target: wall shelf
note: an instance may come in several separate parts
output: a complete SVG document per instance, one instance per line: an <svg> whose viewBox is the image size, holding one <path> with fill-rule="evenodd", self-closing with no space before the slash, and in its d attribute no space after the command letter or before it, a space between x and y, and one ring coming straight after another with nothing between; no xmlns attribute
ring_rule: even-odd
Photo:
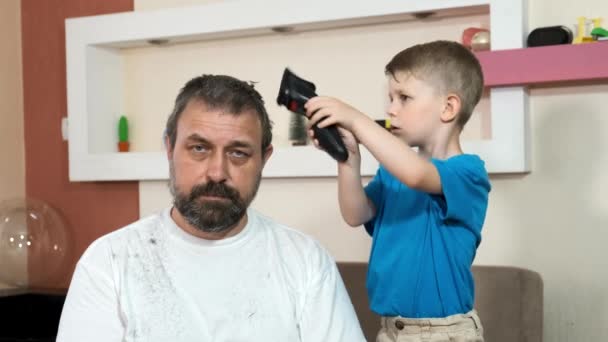
<svg viewBox="0 0 608 342"><path fill-rule="evenodd" d="M601 42L571 45L561 45L478 52L477 56L482 64L486 86L490 87L509 86L527 86L548 83L576 81L593 81L608 80L608 41L599 41Z"/></svg>
<svg viewBox="0 0 608 342"><path fill-rule="evenodd" d="M132 12L70 19L66 20L66 44L69 135L69 173L71 181L126 180L155 180L168 178L168 167L165 154L160 152L141 152L115 153L116 139L111 132L115 132L115 117L107 114L124 112L123 49L146 46L151 39L168 39L171 44L274 34L272 28L289 26L297 31L316 30L414 20L421 13L433 12L435 17L489 14L493 48L497 50L522 48L525 35L526 7L525 0L439 0L404 2L389 0L361 1L334 0L330 1L313 0L305 2L279 1L234 0L193 7L164 9L158 11ZM490 173L529 172L527 91L524 86L491 88L491 139L464 142L464 150L481 155ZM336 176L336 166L333 160L313 147L277 148L264 171L264 177ZM375 172L378 164L363 150L362 173L369 176ZM484 68L491 63L498 50L485 55Z"/></svg>

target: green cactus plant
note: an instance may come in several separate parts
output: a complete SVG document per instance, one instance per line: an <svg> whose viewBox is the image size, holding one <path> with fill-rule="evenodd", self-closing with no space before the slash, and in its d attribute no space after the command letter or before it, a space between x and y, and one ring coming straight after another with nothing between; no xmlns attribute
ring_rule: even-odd
<svg viewBox="0 0 608 342"><path fill-rule="evenodd" d="M123 115L119 118L118 129L118 134L119 138L118 147L119 152L128 152L129 150L129 141L128 122L127 118Z"/></svg>
<svg viewBox="0 0 608 342"><path fill-rule="evenodd" d="M119 140L121 142L125 142L129 140L128 125L128 121L127 119L124 115L120 117L119 122L118 128Z"/></svg>

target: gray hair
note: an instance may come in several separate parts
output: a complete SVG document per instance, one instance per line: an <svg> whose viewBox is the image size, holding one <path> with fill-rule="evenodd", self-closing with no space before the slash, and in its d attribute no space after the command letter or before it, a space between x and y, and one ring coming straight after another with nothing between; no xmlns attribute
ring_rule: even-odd
<svg viewBox="0 0 608 342"><path fill-rule="evenodd" d="M193 100L199 100L212 109L224 109L236 115L248 110L254 110L257 114L261 124L262 130L262 139L261 146L263 152L272 143L272 123L265 108L263 99L259 92L254 88L253 83L244 82L233 77L225 75L203 75L194 78L187 82L180 91L175 101L174 109L166 122L165 135L169 140L170 146L170 150L174 150L177 133L177 125L179 118L189 102Z"/></svg>

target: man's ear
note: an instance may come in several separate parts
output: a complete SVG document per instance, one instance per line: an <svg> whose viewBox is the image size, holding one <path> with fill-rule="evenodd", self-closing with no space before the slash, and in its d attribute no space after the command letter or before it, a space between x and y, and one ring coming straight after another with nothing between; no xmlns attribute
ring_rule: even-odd
<svg viewBox="0 0 608 342"><path fill-rule="evenodd" d="M461 100L459 96L453 93L447 95L444 109L440 117L442 122L446 123L454 121L460 111L461 107Z"/></svg>
<svg viewBox="0 0 608 342"><path fill-rule="evenodd" d="M167 155L168 160L172 160L173 158L173 146L171 146L171 143L169 137L166 135L165 134L164 143Z"/></svg>
<svg viewBox="0 0 608 342"><path fill-rule="evenodd" d="M262 154L263 160L263 165L264 167L266 163L272 154L273 152L273 146L271 143L263 152L263 156Z"/></svg>

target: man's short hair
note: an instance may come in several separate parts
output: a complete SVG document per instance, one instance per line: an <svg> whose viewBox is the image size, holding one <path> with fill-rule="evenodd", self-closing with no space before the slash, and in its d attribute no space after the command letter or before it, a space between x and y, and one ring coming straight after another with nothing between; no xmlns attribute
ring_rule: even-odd
<svg viewBox="0 0 608 342"><path fill-rule="evenodd" d="M262 130L262 152L272 143L272 123L265 108L263 99L259 92L254 88L253 83L244 82L233 77L225 75L203 75L194 78L187 82L180 91L175 101L174 108L167 121L165 131L165 135L169 140L170 146L167 147L174 150L177 134L177 124L182 113L190 101L200 101L206 105L209 109L223 109L231 113L238 115L245 111L252 110L256 112L260 121Z"/></svg>

